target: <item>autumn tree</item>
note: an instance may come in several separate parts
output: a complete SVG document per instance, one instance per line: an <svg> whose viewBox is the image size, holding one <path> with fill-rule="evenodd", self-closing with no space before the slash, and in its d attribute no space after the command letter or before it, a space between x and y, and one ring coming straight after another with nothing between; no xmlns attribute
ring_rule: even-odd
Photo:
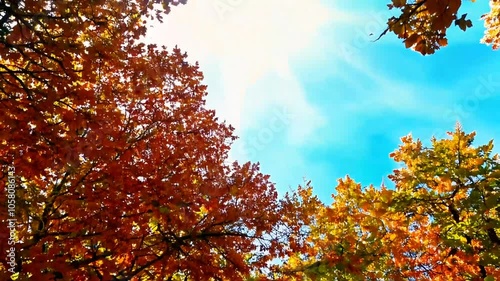
<svg viewBox="0 0 500 281"><path fill-rule="evenodd" d="M493 155L493 140L484 145L473 146L475 133L465 134L458 124L455 132L449 134L451 138L439 140L432 138L431 147L425 147L420 140L415 140L410 136L405 137L398 151L391 154L394 160L404 163L405 167L396 171L390 177L396 185L396 192L394 198L393 209L405 215L407 224L417 232L427 229L426 239L420 239L428 244L412 252L411 258L415 266L412 270L420 269L422 278L428 276L436 280L444 280L452 276L454 280L480 280L484 278L500 278L500 241L499 237L500 233L500 159L497 154Z"/></svg>
<svg viewBox="0 0 500 281"><path fill-rule="evenodd" d="M331 206L325 206L312 195L312 187L300 188L296 195L288 197L295 205L315 213L303 228L304 241L299 252L290 256L278 271L285 280L364 280L461 280L495 280L500 278L500 216L500 163L498 155L493 155L493 142L477 147L473 146L475 133L466 134L458 126L448 139L432 139L430 147L425 147L421 141L408 136L402 138L403 144L391 156L395 161L404 163L404 167L394 171L390 178L395 184L395 189L369 187L363 188L349 177L340 180L333 197L334 201Z"/></svg>
<svg viewBox="0 0 500 281"><path fill-rule="evenodd" d="M35 280L242 280L252 271L266 267L266 263L278 250L278 238L273 231L280 218L280 205L273 185L255 164L227 163L228 150L235 137L230 126L218 121L214 112L205 108L206 87L200 83L203 77L197 65L190 65L181 50L142 44L139 39L146 33L145 17L161 18L175 1L106 1L98 0L52 1L2 1L0 5L2 28L0 40L0 161L4 166L0 188L0 197L6 198L7 171L14 170L16 203L14 216L17 228L14 265L8 264L3 255L0 265L0 279ZM11 217L4 199L0 213L2 233L6 233L7 219ZM7 237L1 236L0 251L5 254L10 247Z"/></svg>
<svg viewBox="0 0 500 281"><path fill-rule="evenodd" d="M395 232L388 227L394 221L385 221L384 216L391 201L393 192L384 187L378 188L371 186L364 189L349 176L344 179L340 179L333 195L334 202L329 206L323 204L313 195L312 186L300 187L296 194L286 197L304 214L308 214L308 218L305 222L299 235L303 235L302 242L297 248L296 252L289 255L283 264L276 269L279 276L285 280L378 280L383 277L387 280L401 280L402 276L391 254L391 246L396 239ZM394 215L391 219L397 219Z"/></svg>
<svg viewBox="0 0 500 281"><path fill-rule="evenodd" d="M388 21L388 25L387 29L383 31L379 38L390 31L403 40L406 48L410 48L424 55L436 53L434 52L448 44L447 34L447 30L454 26L464 31L468 28L472 27L472 21L467 17L467 13L459 12L462 5L462 0L417 0L413 1L401 0L393 0L387 5L390 10L399 10L398 16L391 17ZM481 42L492 46L496 51L500 46L500 1L496 0L490 0L489 3L491 8L490 12L482 16L486 30Z"/></svg>

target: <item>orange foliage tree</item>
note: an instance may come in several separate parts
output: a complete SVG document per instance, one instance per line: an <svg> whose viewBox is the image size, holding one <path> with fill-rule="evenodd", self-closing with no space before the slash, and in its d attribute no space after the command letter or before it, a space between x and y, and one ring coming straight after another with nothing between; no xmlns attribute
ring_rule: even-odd
<svg viewBox="0 0 500 281"><path fill-rule="evenodd" d="M278 245L272 231L279 220L280 208L275 188L254 164L227 163L228 146L235 139L230 126L217 121L214 112L204 107L206 87L200 83L203 77L197 66L186 63L186 55L177 49L171 51L151 45L146 46L138 40L146 31L144 18L150 15L158 19L179 1L28 0L18 1L0 0L0 39L0 160L4 166L0 188L0 197L7 198L9 176L15 176L15 212L10 212L5 199L0 210L2 233L9 233L7 219L15 219L16 231L13 237L3 235L0 241L0 280L97 280L242 280L253 269L264 267ZM9 252L14 247L13 259L5 260L3 254Z"/></svg>
<svg viewBox="0 0 500 281"><path fill-rule="evenodd" d="M391 17L388 21L388 27L380 36L384 35L389 31L393 33L403 40L406 48L410 48L424 55L436 53L435 51L448 44L447 31L453 24L465 32L467 28L472 27L472 21L468 19L466 13L460 15L459 10L462 5L462 0L418 0L414 1L400 0L392 0L388 5L389 9L395 9L400 10L399 16ZM490 12L482 16L486 30L481 42L492 46L496 51L500 46L500 0L490 0Z"/></svg>
<svg viewBox="0 0 500 281"><path fill-rule="evenodd" d="M474 133L467 134L458 128L446 139L432 139L432 147L425 147L420 140L414 140L410 135L402 138L403 144L390 156L395 160L403 163L405 167L395 170L390 177L395 184L395 189L370 187L364 188L348 177L339 181L332 206L325 206L312 195L312 186L301 187L297 195L287 197L297 208L310 211L308 224L303 227L303 237L299 252L290 256L278 270L283 278L289 280L382 280L471 280L500 280L500 156L492 154L493 146L492 141L485 145L473 147Z"/></svg>

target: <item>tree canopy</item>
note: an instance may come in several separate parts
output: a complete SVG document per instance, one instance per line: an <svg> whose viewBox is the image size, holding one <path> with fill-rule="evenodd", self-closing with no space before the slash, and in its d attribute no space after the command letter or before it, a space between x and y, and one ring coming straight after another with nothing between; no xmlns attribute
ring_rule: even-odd
<svg viewBox="0 0 500 281"><path fill-rule="evenodd" d="M149 15L159 19L169 11L169 1L83 1L1 1L0 10L3 32L0 38L0 130L1 134L0 151L2 164L14 167L17 182L15 213L9 213L6 200L1 210L2 232L8 233L6 219L15 218L18 227L15 259L13 268L2 259L0 279L5 280L15 272L17 280L149 280L184 278L191 280L215 279L239 280L254 267L264 267L267 257L258 253L272 251L277 247L268 237L279 220L279 204L274 186L255 164L226 163L230 144L235 138L232 127L217 121L214 111L204 108L206 92L198 66L187 63L186 56L177 48L172 51L153 45L146 46L138 40L145 33L144 16ZM1 238L0 251L5 254L13 246ZM5 172L2 176L1 197L7 197Z"/></svg>
<svg viewBox="0 0 500 281"><path fill-rule="evenodd" d="M236 137L231 126L218 120L214 111L205 107L206 89L198 65L187 63L187 55L177 48L143 44L140 40L146 31L145 17L161 19L173 6L187 1L24 0L20 1L0 0L0 160L2 165L0 197L7 198L0 209L1 230L0 251L9 255L0 262L0 280L355 280L492 280L500 278L500 159L493 152L493 142L473 147L475 133L465 133L459 126L445 139L432 139L429 147L407 135L391 157L405 166L389 176L396 188L368 186L364 188L349 177L339 180L330 206L323 204L314 194L310 182L280 198L268 175L261 174L258 163L228 163L228 151ZM396 2L391 5L408 14L401 20L392 20L391 31L404 35L408 46L428 53L445 40L445 31L457 13L428 0L411 4ZM445 21L435 16L440 11L448 15ZM421 27L433 24L425 35ZM403 22L403 29L393 30ZM491 19L492 30L498 27Z"/></svg>
<svg viewBox="0 0 500 281"><path fill-rule="evenodd" d="M393 0L387 5L390 10L398 10L398 16L391 17L388 21L388 27L380 36L384 35L389 31L393 33L404 42L406 48L410 48L424 55L432 54L436 51L448 44L447 34L447 30L453 26L465 31L472 26L472 21L467 17L467 13L459 12L462 5L462 0L417 0L413 1L401 0ZM496 0L490 0L489 3L491 8L490 12L485 14L480 18L484 21L485 33L480 42L490 45L496 51L500 46L500 1Z"/></svg>
<svg viewBox="0 0 500 281"><path fill-rule="evenodd" d="M493 142L473 147L474 133L467 134L458 127L447 139L432 139L430 148L425 146L420 140L414 140L411 135L403 137L399 149L391 154L392 159L405 165L388 177L395 183L395 189L370 186L363 188L351 178L340 179L331 206L325 206L312 195L312 186L306 186L299 189L300 196L291 198L291 202L310 213L312 218L307 225L307 232L301 251L290 257L281 271L284 276L293 276L293 280L302 280L304 276L310 280L406 280L497 280L500 276L500 177L500 156L492 154Z"/></svg>

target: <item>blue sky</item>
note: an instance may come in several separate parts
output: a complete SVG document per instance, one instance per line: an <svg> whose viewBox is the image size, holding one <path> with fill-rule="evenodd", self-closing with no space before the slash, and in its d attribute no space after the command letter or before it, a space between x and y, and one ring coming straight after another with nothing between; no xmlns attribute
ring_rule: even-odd
<svg viewBox="0 0 500 281"><path fill-rule="evenodd" d="M488 3L482 0L475 3L465 2L461 10L473 21L474 27L466 32L453 27L449 35L449 45L431 56L424 57L408 49L391 33L374 43L370 33L378 34L384 30L386 21L390 14L383 2L368 4L357 4L352 1L332 1L310 0L306 2L295 0L189 0L187 5L176 7L163 24L155 24L148 34L148 41L173 47L177 45L187 52L193 62L198 61L208 86L208 106L216 110L221 119L233 124L240 139L235 143L231 152L231 160L260 162L262 171L270 175L281 193L295 188L305 180L311 180L317 194L325 202L330 202L337 179L349 175L363 185L378 184L399 165L387 156L398 147L401 137L410 133L415 137L427 141L433 134L441 138L446 131L453 130L456 121L460 121L466 131L478 132L476 143L481 144L493 139L500 140L499 120L500 88L499 52L479 43L484 31L480 15L488 11Z"/></svg>

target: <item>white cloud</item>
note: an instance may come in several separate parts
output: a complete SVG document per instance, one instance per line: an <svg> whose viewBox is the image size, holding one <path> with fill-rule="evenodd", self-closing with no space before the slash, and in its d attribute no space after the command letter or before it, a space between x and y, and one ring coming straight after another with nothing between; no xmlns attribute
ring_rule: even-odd
<svg viewBox="0 0 500 281"><path fill-rule="evenodd" d="M237 134L245 138L245 126L257 126L253 120L258 120L260 116L265 116L262 111L275 109L284 106L293 115L301 118L294 118L287 129L290 139L299 144L321 124L322 116L316 108L308 103L305 93L291 71L289 64L289 59L308 53L312 54L322 44L318 44L320 28L332 22L347 22L350 18L348 14L340 13L323 4L321 0L300 1L296 0L189 0L187 5L176 7L165 19L164 24L157 24L148 31L148 41L170 46L177 45L189 54L190 58L200 62L202 70L210 64L210 68L218 71L205 72L206 80L215 85L218 92L213 91L214 87L209 86L208 105L215 106L218 115L237 128ZM272 75L273 79L264 79Z"/></svg>
<svg viewBox="0 0 500 281"><path fill-rule="evenodd" d="M353 112L364 114L393 112L409 116L423 115L427 118L437 119L442 118L444 114L442 105L445 100L448 103L452 102L453 95L450 94L451 90L442 88L426 86L421 84L416 84L411 76L401 76L380 71L378 66L369 60L366 55L358 55L360 56L347 58L343 57L344 61L343 64L347 64L351 68L355 70L351 75L342 75L342 78L348 82L362 99L346 107ZM364 81L370 81L370 84L360 85L359 80ZM429 93L436 93L436 95L429 95Z"/></svg>

